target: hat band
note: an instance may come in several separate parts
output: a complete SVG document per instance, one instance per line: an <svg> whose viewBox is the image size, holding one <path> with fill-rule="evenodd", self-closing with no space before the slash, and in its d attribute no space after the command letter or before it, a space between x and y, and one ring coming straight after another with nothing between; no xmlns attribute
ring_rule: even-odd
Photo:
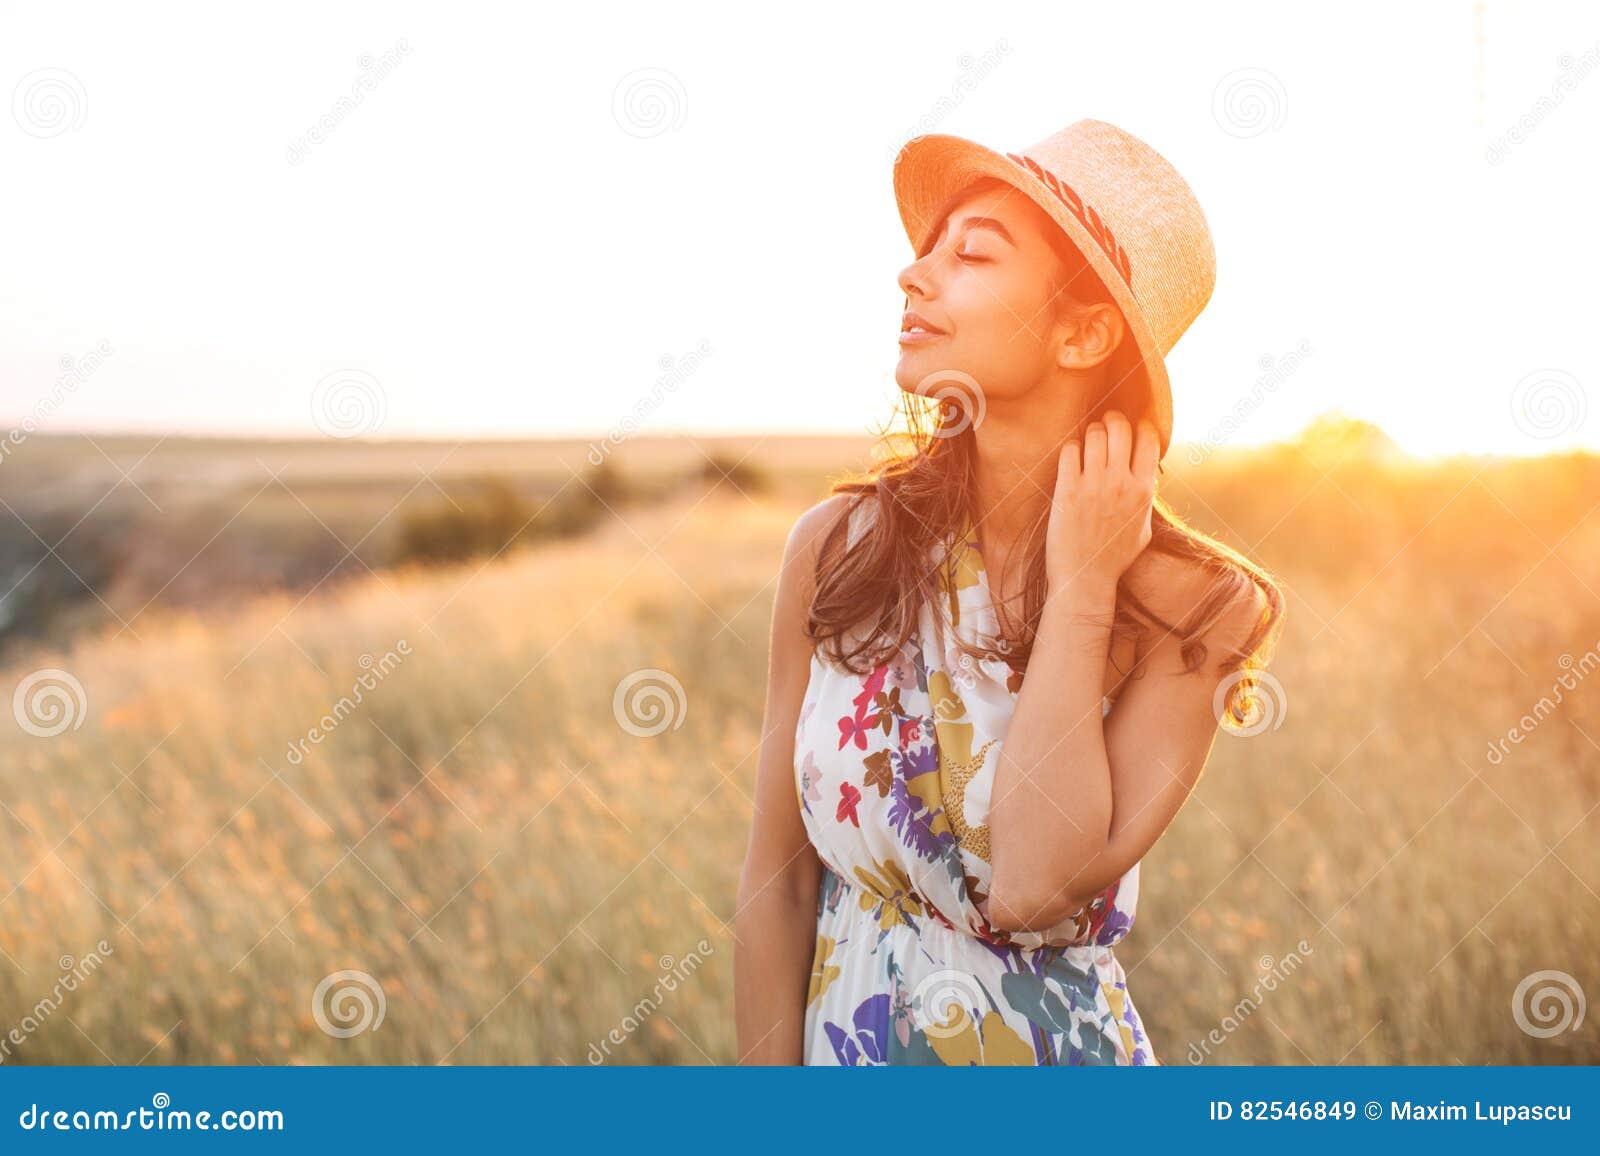
<svg viewBox="0 0 1600 1156"><path fill-rule="evenodd" d="M1020 154L1007 152L1005 156L1037 176L1080 222L1100 246L1127 286L1132 289L1131 264L1125 251L1117 244L1110 229L1092 207L1087 205L1074 189L1030 157Z"/></svg>

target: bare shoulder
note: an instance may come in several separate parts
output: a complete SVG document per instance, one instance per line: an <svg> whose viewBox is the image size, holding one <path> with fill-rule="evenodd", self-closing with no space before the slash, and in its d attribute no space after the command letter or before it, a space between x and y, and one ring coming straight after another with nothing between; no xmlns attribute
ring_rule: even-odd
<svg viewBox="0 0 1600 1156"><path fill-rule="evenodd" d="M843 491L825 498L799 515L788 534L778 580L774 627L776 647L796 655L810 650L804 639L804 625L815 592L818 557L834 528L846 516L853 503L854 495Z"/></svg>
<svg viewBox="0 0 1600 1156"><path fill-rule="evenodd" d="M786 549L786 561L790 559L814 562L819 550L833 528L846 514L857 497L846 491L829 496L810 507L797 518L790 532Z"/></svg>
<svg viewBox="0 0 1600 1156"><path fill-rule="evenodd" d="M1249 574L1235 567L1210 565L1194 560L1146 550L1136 559L1126 575L1127 585L1139 600L1167 622L1180 627L1198 626L1207 651L1206 668L1213 669L1237 656L1270 609L1267 596ZM1179 665L1178 636L1163 631L1150 646L1150 657L1164 668ZM1218 604L1210 608L1205 621L1193 622L1194 617L1218 591L1222 594Z"/></svg>

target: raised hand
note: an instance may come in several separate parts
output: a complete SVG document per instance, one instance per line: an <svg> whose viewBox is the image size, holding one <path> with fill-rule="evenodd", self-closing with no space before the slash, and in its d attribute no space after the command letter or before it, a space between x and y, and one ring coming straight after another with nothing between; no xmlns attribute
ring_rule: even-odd
<svg viewBox="0 0 1600 1156"><path fill-rule="evenodd" d="M1153 423L1141 417L1136 431L1125 415L1113 409L1087 426L1081 439L1069 438L1061 450L1046 543L1047 577L1052 594L1076 583L1098 589L1112 588L1151 539L1151 513L1160 440Z"/></svg>

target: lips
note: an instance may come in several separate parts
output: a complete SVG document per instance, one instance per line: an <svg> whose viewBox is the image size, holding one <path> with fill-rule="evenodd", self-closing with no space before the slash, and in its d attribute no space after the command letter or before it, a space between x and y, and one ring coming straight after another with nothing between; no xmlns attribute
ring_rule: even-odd
<svg viewBox="0 0 1600 1156"><path fill-rule="evenodd" d="M944 335L945 331L933 324L927 319L914 311L907 311L903 314L901 335L922 336Z"/></svg>

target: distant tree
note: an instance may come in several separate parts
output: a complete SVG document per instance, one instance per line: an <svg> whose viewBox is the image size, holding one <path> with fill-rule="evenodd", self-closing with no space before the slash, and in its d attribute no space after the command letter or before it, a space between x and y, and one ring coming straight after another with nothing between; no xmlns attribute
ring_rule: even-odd
<svg viewBox="0 0 1600 1156"><path fill-rule="evenodd" d="M753 494L764 492L770 489L771 482L766 472L743 455L737 457L722 450L706 455L699 472L699 478L705 484L712 487L723 486L734 488L742 492Z"/></svg>
<svg viewBox="0 0 1600 1156"><path fill-rule="evenodd" d="M477 480L472 493L446 499L403 516L396 546L397 561L452 562L501 551L512 544L532 522L533 509L510 483L496 475Z"/></svg>
<svg viewBox="0 0 1600 1156"><path fill-rule="evenodd" d="M615 508L628 501L632 496L628 482L622 475L613 457L607 456L597 464L593 465L582 480L595 499L605 506Z"/></svg>
<svg viewBox="0 0 1600 1156"><path fill-rule="evenodd" d="M586 474L582 482L570 483L551 499L535 503L524 497L513 483L497 475L477 479L468 493L458 494L402 516L393 562L451 563L498 553L514 546L567 537L587 531L628 496L625 487L615 468L603 463Z"/></svg>
<svg viewBox="0 0 1600 1156"><path fill-rule="evenodd" d="M1406 457L1404 451L1377 425L1335 410L1322 413L1315 418L1293 439L1293 443L1317 464L1328 465L1347 460L1353 463L1380 463Z"/></svg>

